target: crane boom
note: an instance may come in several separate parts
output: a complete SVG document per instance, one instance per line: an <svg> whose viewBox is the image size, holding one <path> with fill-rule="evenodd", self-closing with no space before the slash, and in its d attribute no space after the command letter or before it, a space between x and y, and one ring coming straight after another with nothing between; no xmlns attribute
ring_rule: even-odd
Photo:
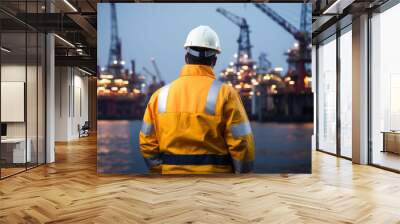
<svg viewBox="0 0 400 224"><path fill-rule="evenodd" d="M248 24L247 23L245 19L234 14L222 8L217 8L217 10L215 10L224 16L228 19L235 24L240 27L244 24Z"/></svg>
<svg viewBox="0 0 400 224"><path fill-rule="evenodd" d="M237 39L238 47L238 56L237 61L238 59L237 67L239 63L240 56L248 56L245 58L252 58L251 50L252 46L250 42L250 32L249 27L245 18L241 17L238 16L222 8L217 8L217 12L221 14L236 25L239 26L240 30L239 38Z"/></svg>
<svg viewBox="0 0 400 224"><path fill-rule="evenodd" d="M153 77L154 75L154 77L156 76L145 67L142 67L143 71L148 75L149 75Z"/></svg>
<svg viewBox="0 0 400 224"><path fill-rule="evenodd" d="M296 27L290 23L282 17L272 9L265 4L263 3L254 3L255 6L277 23L288 32L294 36L294 38L300 41L304 38L302 34L301 36L301 31Z"/></svg>
<svg viewBox="0 0 400 224"><path fill-rule="evenodd" d="M157 76L160 82L163 81L161 75L161 74L155 60L155 58L151 58L151 62L155 70Z"/></svg>
<svg viewBox="0 0 400 224"><path fill-rule="evenodd" d="M297 76L296 80L296 92L301 93L305 88L305 83L306 69L305 64L311 62L311 52L310 48L311 36L309 30L307 30L309 26L309 22L311 17L311 13L308 9L309 4L303 4L302 6L301 19L300 30L291 24L277 13L265 4L261 3L254 3L254 5L269 17L276 22L294 37L298 42L298 46L293 49L294 54L288 59L288 63L294 63L296 67L295 75Z"/></svg>

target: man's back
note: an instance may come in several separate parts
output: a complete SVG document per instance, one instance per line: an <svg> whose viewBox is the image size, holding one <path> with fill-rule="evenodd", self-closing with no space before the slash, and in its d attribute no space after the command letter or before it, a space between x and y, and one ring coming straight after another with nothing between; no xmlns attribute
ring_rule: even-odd
<svg viewBox="0 0 400 224"><path fill-rule="evenodd" d="M156 91L151 98L146 111L142 131L140 136L141 150L149 166L153 167L153 171L165 173L232 173L235 162L248 162L253 160L254 154L253 141L246 114L234 89L216 80L211 67L202 65L185 65L178 79ZM236 158L231 155L237 153Z"/></svg>

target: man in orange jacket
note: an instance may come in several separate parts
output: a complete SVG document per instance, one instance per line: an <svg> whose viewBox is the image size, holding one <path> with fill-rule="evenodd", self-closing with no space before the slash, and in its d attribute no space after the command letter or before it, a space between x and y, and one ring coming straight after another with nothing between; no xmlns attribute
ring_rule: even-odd
<svg viewBox="0 0 400 224"><path fill-rule="evenodd" d="M166 174L198 174L221 173L244 173L253 171L254 145L252 131L240 97L234 88L217 81L212 68L217 60L217 56L221 51L219 38L214 30L207 26L199 26L189 33L184 46L186 51L185 59L186 63L183 67L179 78L156 91L151 97L146 109L140 134L140 146L141 152L151 172Z"/></svg>

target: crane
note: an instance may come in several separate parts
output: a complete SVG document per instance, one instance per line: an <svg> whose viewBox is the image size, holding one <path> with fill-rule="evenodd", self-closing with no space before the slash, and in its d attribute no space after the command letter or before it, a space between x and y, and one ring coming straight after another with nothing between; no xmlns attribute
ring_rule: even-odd
<svg viewBox="0 0 400 224"><path fill-rule="evenodd" d="M302 5L301 15L300 28L301 32L305 33L308 41L311 42L311 28L312 24L311 20L312 12L312 5L308 3L306 3Z"/></svg>
<svg viewBox="0 0 400 224"><path fill-rule="evenodd" d="M263 3L254 3L255 6L277 23L284 29L292 35L298 42L298 52L294 61L296 64L297 75L296 90L298 92L304 91L305 85L304 79L306 75L305 63L311 63L311 51L310 47L311 41L311 37L309 27L311 23L311 9L309 9L309 4L303 4L301 14L301 18L300 29L299 29L290 23L269 7Z"/></svg>
<svg viewBox="0 0 400 224"><path fill-rule="evenodd" d="M108 66L108 71L112 74L116 76L120 75L122 70L124 66L124 63L122 59L121 46L121 40L118 35L117 15L115 3L111 3L111 41L109 53Z"/></svg>
<svg viewBox="0 0 400 224"><path fill-rule="evenodd" d="M161 74L156 63L155 58L151 58L151 62L153 66L153 67L155 70L157 77L158 78L160 83L164 83L163 82L161 75Z"/></svg>
<svg viewBox="0 0 400 224"><path fill-rule="evenodd" d="M224 16L229 20L238 26L239 26L240 30L239 38L237 39L238 45L238 49L237 66L239 66L239 61L242 55L246 58L251 59L252 57L251 50L252 46L250 42L250 32L249 27L245 18L241 17L238 16L222 8L217 8L217 10L216 11Z"/></svg>
<svg viewBox="0 0 400 224"><path fill-rule="evenodd" d="M150 76L151 76L153 84L155 85L161 85L162 87L165 83L162 78L161 75L161 74L155 60L155 58L151 58L150 60L155 71L155 74L145 67L142 68L145 73ZM158 84L157 83L157 77L158 79Z"/></svg>
<svg viewBox="0 0 400 224"><path fill-rule="evenodd" d="M154 83L156 80L156 75L149 71L150 70L145 67L142 67L143 71L145 72L147 76L151 76L151 77Z"/></svg>

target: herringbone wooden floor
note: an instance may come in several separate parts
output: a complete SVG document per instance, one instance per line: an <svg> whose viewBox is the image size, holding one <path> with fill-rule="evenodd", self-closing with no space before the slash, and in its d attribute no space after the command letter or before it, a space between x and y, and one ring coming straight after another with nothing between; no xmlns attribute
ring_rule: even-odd
<svg viewBox="0 0 400 224"><path fill-rule="evenodd" d="M313 152L313 175L267 175L219 176L159 177L131 176L97 176L96 171L96 139L92 137L67 144L57 144L57 163L40 167L7 179L0 181L0 223L175 223L326 223L400 223L400 175L368 166L351 165L351 162L318 152Z"/></svg>

